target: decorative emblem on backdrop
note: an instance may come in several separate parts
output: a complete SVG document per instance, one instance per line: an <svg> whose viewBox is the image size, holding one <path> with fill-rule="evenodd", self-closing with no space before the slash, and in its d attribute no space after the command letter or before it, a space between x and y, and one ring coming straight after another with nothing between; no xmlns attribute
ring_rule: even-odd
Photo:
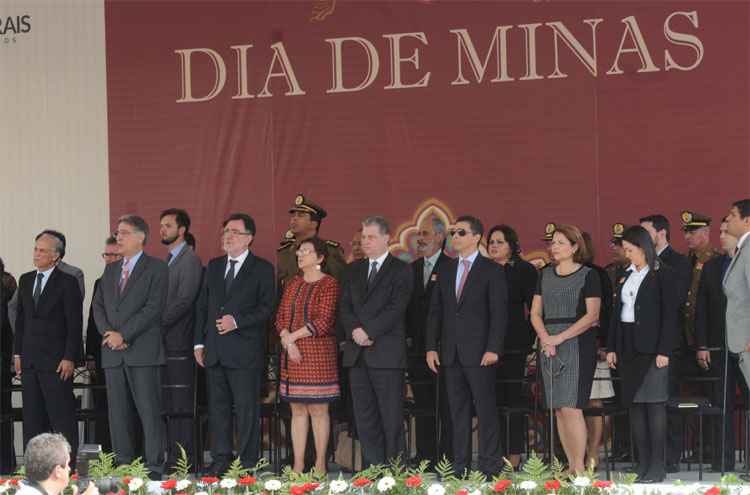
<svg viewBox="0 0 750 495"><path fill-rule="evenodd" d="M336 6L336 0L313 0L313 7L310 19L310 22L320 22L324 20L328 17L333 14Z"/></svg>

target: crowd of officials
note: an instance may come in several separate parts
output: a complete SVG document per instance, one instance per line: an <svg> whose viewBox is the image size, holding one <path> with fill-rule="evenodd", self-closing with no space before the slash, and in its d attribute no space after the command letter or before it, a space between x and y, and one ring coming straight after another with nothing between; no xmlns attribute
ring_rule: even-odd
<svg viewBox="0 0 750 495"><path fill-rule="evenodd" d="M72 377L77 366L87 360L94 384L94 405L108 410L108 421L97 421L95 438L126 464L142 453L147 467L157 479L178 458L177 444L192 450L193 419L186 414L163 422L163 410L192 411L195 366L205 369L211 460L206 472L222 474L236 455L247 468L258 462L261 442L260 410L269 352L278 352L278 394L291 408L292 469L327 471L331 430L329 404L348 396L366 466L404 455L404 403L407 392L419 406L438 410L441 421L416 422L416 458L435 460L445 452L459 473L472 466L472 432L477 418L478 470L490 476L500 471L504 457L517 467L526 448L522 416L498 417L498 405L523 406L528 397L522 388L531 366L541 373L545 406L554 413L558 436L571 474L598 464L604 421L584 416L583 410L613 399L627 408L638 459L636 471L641 482L658 482L677 468L684 450L681 420L668 420L667 401L682 394L706 395L714 406L726 403L729 415L714 426L727 445L714 441L707 456L715 468L735 469L734 403L750 372L750 253L742 249L750 230L750 198L732 203L720 223L720 250L710 244L711 217L685 210L679 220L690 251L687 257L670 247L671 224L663 214L647 215L632 225L613 224L610 263L603 268L595 264L591 236L572 225L548 224L545 230L546 255L533 265L523 259L519 236L510 225L495 225L486 232L480 219L466 214L450 225L433 216L417 227L418 259L410 264L390 254L391 232L388 222L380 216L366 217L355 235L348 264L339 243L319 236L326 210L299 194L290 210L290 230L278 249L276 266L251 251L257 228L251 215L236 212L222 222L221 238L225 254L201 266L187 211L168 208L160 216L159 237L167 252L162 260L143 252L152 231L139 215L121 216L102 253L106 268L95 284L83 345L83 272L64 262L66 239L59 231L45 230L34 239L33 270L15 279L0 266L3 279L2 363L3 407L10 407L9 386L14 372L22 383L24 444L42 432L60 432L71 446L73 465L79 437ZM0 448L0 472L11 471L14 461L12 442L4 440ZM685 377L714 377L703 386L687 384ZM10 423L4 423L3 439L11 438ZM436 406L435 380L439 376L439 402ZM445 254L448 240L455 257Z"/></svg>

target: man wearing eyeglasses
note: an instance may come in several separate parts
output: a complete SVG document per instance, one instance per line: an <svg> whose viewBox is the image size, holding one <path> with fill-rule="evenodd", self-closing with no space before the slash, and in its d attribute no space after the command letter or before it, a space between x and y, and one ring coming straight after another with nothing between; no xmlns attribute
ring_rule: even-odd
<svg viewBox="0 0 750 495"><path fill-rule="evenodd" d="M198 303L194 336L194 353L197 363L206 369L209 411L209 426L212 436L211 451L213 462L208 471L211 475L220 476L226 472L233 458L233 409L236 420L238 441L238 455L243 466L251 469L259 459L260 435L259 404L261 379L265 364L264 356L267 325L274 308L274 272L272 263L253 254L249 249L257 231L252 216L242 213L234 213L223 222L222 243L227 255L215 258L208 263Z"/></svg>
<svg viewBox="0 0 750 495"><path fill-rule="evenodd" d="M501 266L482 256L478 250L483 233L483 225L477 217L461 216L450 233L452 245L459 254L459 258L445 260L437 279L437 286L433 289L425 336L427 365L434 373L438 373L438 367L443 366L453 431L454 470L459 475L471 467L471 439L472 403L476 411L479 423L479 469L490 479L500 471L501 450L499 424L496 407L496 365L502 352L508 319L508 294L505 274Z"/></svg>
<svg viewBox="0 0 750 495"><path fill-rule="evenodd" d="M97 328L94 316L94 306L92 297L86 331L86 343L85 356L91 384L97 387L92 390L94 409L97 413L94 430L94 442L102 445L103 451L107 452L111 451L107 405L106 389L98 388L106 385L104 372L102 368L101 357L101 351L102 337ZM105 241L105 245L101 256L106 266L122 259L115 236L110 236ZM101 277L95 281L93 292L95 296L101 281Z"/></svg>
<svg viewBox="0 0 750 495"><path fill-rule="evenodd" d="M94 297L94 316L97 329L102 336L102 365L105 371L112 445L119 464L131 463L136 456L136 439L135 420L137 414L142 424L146 467L153 478L160 479L163 472L163 425L162 420L160 367L166 363L161 328L162 311L166 304L168 284L168 268L164 261L146 254L143 250L149 235L149 227L143 218L135 215L126 215L119 218L116 233L117 244L123 260L107 264Z"/></svg>

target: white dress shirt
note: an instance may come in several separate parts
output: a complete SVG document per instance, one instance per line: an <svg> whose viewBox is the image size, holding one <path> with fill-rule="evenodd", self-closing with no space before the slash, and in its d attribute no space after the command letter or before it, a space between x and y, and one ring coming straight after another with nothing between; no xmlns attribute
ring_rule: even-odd
<svg viewBox="0 0 750 495"><path fill-rule="evenodd" d="M368 259L369 264L368 273L368 280L369 278L372 270L373 268L371 263L376 262L376 273L382 268L383 264L387 257L389 253L387 250L385 253L376 259Z"/></svg>
<svg viewBox="0 0 750 495"><path fill-rule="evenodd" d="M464 268L464 260L469 260L469 272L471 269L479 253L478 249L477 251L465 258L459 256L458 261L458 267L456 275L455 286L457 292L459 287L461 278L463 274Z"/></svg>
<svg viewBox="0 0 750 495"><path fill-rule="evenodd" d="M426 286L429 281L429 279L440 255L442 250L439 250L431 256L424 258L423 283Z"/></svg>
<svg viewBox="0 0 750 495"><path fill-rule="evenodd" d="M38 275L41 273L43 276L41 286L40 294L43 292L49 279L51 274L56 266L53 265L52 267L43 272L37 271L35 277L34 285L32 289L32 295L36 289L38 281Z"/></svg>
<svg viewBox="0 0 750 495"><path fill-rule="evenodd" d="M621 294L622 306L620 317L621 322L630 323L635 322L635 305L637 296L640 286L648 273L650 269L646 264L639 272L632 263L627 270L631 273L623 285Z"/></svg>
<svg viewBox="0 0 750 495"><path fill-rule="evenodd" d="M750 233L750 231L742 235L739 240L737 246L737 251L739 251L739 250Z"/></svg>

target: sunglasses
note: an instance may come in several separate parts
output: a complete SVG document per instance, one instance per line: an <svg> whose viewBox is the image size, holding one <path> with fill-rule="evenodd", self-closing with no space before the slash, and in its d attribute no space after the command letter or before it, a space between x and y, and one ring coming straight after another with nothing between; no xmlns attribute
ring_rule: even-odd
<svg viewBox="0 0 750 495"><path fill-rule="evenodd" d="M465 237L468 233L466 229L460 228L462 229L458 229L450 230L449 233L453 238L457 235L461 237Z"/></svg>

